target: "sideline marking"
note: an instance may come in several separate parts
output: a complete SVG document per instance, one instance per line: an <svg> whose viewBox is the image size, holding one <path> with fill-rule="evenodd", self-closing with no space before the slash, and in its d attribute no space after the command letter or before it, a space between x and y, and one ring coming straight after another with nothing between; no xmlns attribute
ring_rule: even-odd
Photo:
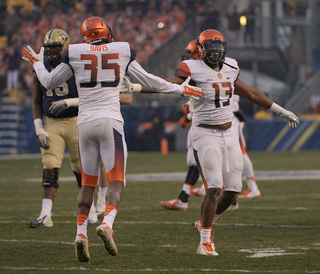
<svg viewBox="0 0 320 274"><path fill-rule="evenodd" d="M264 248L266 249L261 248L259 249L242 249L237 252L241 252L253 254L246 257L251 258L259 258L277 256L296 255L302 255L306 253L302 252L296 252L292 253L290 252L286 252L285 250L278 248Z"/></svg>
<svg viewBox="0 0 320 274"><path fill-rule="evenodd" d="M306 179L313 180L320 179L320 170L302 170L298 171L286 170L279 170L277 171L255 171L255 176L256 180L264 180L268 181L273 180L308 180ZM185 172L175 172L171 173L159 173L137 174L126 174L127 182L142 182L165 181L180 181L185 179ZM19 182L23 181L35 183L33 182L39 182L39 178L35 178L19 179L10 179L10 181L19 181ZM74 182L75 177L71 176L69 177L59 177L59 181L63 182L70 181ZM8 179L0 179L0 182L8 182Z"/></svg>
<svg viewBox="0 0 320 274"><path fill-rule="evenodd" d="M239 223L215 223L215 226L231 226L252 227L273 228L292 228L296 229L298 228L305 229L316 228L320 228L320 225L309 226L297 225L283 225L261 224ZM140 224L149 225L181 225L188 225L188 226L192 225L192 222L168 222L170 221L165 222L143 221L118 221L115 223L119 224L132 225L142 225ZM16 224L20 224L22 223L27 224L27 221L23 220L24 221L19 221L13 220L15 221L7 220L0 220L0 224L8 224L12 223ZM55 221L55 223L60 224L73 224L76 222L74 221Z"/></svg>

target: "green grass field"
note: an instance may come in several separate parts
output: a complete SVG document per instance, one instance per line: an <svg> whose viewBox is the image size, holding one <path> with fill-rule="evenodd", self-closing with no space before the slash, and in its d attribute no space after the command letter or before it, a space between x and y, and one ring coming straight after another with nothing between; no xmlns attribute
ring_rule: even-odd
<svg viewBox="0 0 320 274"><path fill-rule="evenodd" d="M54 226L50 228L30 229L27 225L28 221L37 217L41 209L42 190L41 186L42 166L40 158L23 158L13 159L1 157L0 162L1 177L0 182L0 273L80 273L128 272L137 273L303 273L320 273L320 179L274 179L256 180L263 195L260 199L238 201L241 207L236 211L228 211L223 214L214 226L216 247L219 257L200 256L195 254L199 240L199 234L191 224L199 218L201 198L192 196L189 200L189 210L184 212L170 211L160 207L158 202L175 198L180 192L184 180L168 181L128 181L114 226L116 242L120 255L112 257L105 251L101 240L95 233L95 226L88 226L91 261L87 263L79 263L74 254L74 241L76 230L76 199L78 190L67 158L60 174L61 178L60 187L54 202L53 217ZM256 171L277 171L320 170L320 151L292 153L271 153L249 152ZM141 154L129 153L127 174L186 172L186 153L170 153L164 156L159 154ZM244 181L243 188L248 188Z"/></svg>

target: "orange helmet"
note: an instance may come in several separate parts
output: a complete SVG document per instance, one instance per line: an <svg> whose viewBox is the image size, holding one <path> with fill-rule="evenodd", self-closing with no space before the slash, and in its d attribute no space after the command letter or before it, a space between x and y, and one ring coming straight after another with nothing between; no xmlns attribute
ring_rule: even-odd
<svg viewBox="0 0 320 274"><path fill-rule="evenodd" d="M84 42L87 43L93 44L101 42L106 42L108 43L113 41L113 38L111 30L107 23L103 18L99 17L90 17L85 20L82 25L81 30L81 35Z"/></svg>
<svg viewBox="0 0 320 274"><path fill-rule="evenodd" d="M226 42L224 36L218 31L213 29L210 29L203 31L199 36L197 40L197 49L199 53L200 58L204 60L205 62L210 64L215 65L224 61L225 56L226 52Z"/></svg>
<svg viewBox="0 0 320 274"><path fill-rule="evenodd" d="M185 49L185 51L188 53L185 55L183 55L182 59L185 60L191 59L195 60L199 59L199 56L196 45L197 41L198 40L193 40L190 42L189 43Z"/></svg>

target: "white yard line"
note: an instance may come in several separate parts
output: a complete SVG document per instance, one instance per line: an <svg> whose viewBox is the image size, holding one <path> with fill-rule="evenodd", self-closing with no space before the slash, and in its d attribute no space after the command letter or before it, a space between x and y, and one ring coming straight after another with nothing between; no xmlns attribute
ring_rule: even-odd
<svg viewBox="0 0 320 274"><path fill-rule="evenodd" d="M263 181L263 180L267 181L274 180L315 180L320 179L320 170L310 170L292 171L284 170L282 171L255 171L255 176L256 180ZM186 173L184 172L175 172L173 173L159 173L137 174L127 174L126 177L128 183L133 182L142 182L165 181L181 181L185 179ZM39 178L33 178L17 179L11 179L11 180L31 182L39 182ZM74 175L69 177L59 177L59 181L63 182L64 181L74 181L75 179ZM4 179L0 179L0 183L8 180Z"/></svg>

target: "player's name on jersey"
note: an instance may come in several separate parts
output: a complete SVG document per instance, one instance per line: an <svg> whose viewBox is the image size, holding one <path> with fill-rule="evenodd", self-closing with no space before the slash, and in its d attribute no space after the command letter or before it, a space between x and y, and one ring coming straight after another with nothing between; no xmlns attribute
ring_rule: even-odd
<svg viewBox="0 0 320 274"><path fill-rule="evenodd" d="M108 51L108 46L106 45L90 45L90 51Z"/></svg>

